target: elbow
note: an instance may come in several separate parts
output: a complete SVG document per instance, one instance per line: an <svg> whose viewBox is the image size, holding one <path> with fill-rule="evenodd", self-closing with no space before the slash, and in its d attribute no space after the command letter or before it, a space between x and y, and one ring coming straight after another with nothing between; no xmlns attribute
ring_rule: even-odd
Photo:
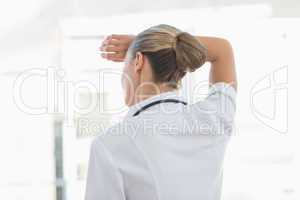
<svg viewBox="0 0 300 200"><path fill-rule="evenodd" d="M232 51L232 47L231 43L228 39L222 38L221 37L219 42L220 42L221 49L223 49L225 51Z"/></svg>
<svg viewBox="0 0 300 200"><path fill-rule="evenodd" d="M218 49L219 51L217 55L216 59L225 59L225 60L229 59L233 59L233 49L230 41L226 39L222 38L219 38L218 43L218 47L219 47Z"/></svg>

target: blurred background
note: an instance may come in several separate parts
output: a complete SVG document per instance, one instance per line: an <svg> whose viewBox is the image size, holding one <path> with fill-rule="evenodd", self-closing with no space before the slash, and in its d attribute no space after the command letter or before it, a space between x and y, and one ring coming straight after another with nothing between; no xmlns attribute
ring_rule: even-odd
<svg viewBox="0 0 300 200"><path fill-rule="evenodd" d="M160 1L132 0L117 1L89 0L31 0L23 1L11 0L0 2L0 86L1 90L0 107L1 130L0 135L0 199L11 200L77 200L84 198L85 183L90 143L95 136L102 133L106 128L122 119L127 109L123 104L120 76L123 63L111 63L100 58L99 46L104 37L112 33L123 34L136 34L150 26L165 23L178 27L193 34L224 37L231 41L235 51L236 63L239 82L239 89L235 131L227 150L224 168L223 200L296 200L299 186L299 140L296 115L299 110L298 100L297 79L299 63L298 54L300 26L300 2L296 0L201 0L164 0ZM205 66L196 72L187 76L183 83L182 92L190 97L191 102L203 98L207 91L207 81L209 66Z"/></svg>

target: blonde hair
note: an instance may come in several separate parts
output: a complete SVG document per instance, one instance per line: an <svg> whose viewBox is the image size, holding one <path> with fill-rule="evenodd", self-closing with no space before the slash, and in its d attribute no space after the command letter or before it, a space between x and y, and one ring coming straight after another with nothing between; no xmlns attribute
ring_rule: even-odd
<svg viewBox="0 0 300 200"><path fill-rule="evenodd" d="M148 59L151 65L154 74L155 82L164 82L175 83L178 87L178 84L182 78L183 78L187 71L192 72L200 67L204 64L206 59L207 53L205 46L200 43L195 37L188 33L180 30L174 27L169 25L161 24L162 25L153 26L137 35L129 48L129 51L133 57L138 51L145 55Z"/></svg>

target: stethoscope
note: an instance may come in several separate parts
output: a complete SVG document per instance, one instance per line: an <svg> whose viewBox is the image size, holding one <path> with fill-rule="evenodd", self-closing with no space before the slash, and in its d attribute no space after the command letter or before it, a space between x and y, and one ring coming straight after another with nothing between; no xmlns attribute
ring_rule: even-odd
<svg viewBox="0 0 300 200"><path fill-rule="evenodd" d="M134 113L133 116L137 116L138 115L142 112L155 105L163 103L180 103L184 105L188 105L187 104L186 102L174 99L165 99L161 100L158 100L144 106Z"/></svg>

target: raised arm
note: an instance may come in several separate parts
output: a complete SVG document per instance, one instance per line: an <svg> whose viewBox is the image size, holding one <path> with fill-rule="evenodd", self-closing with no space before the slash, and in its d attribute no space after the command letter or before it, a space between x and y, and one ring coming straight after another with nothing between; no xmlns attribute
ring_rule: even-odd
<svg viewBox="0 0 300 200"><path fill-rule="evenodd" d="M237 86L237 82L236 78L234 57L233 50L230 43L226 40L221 38L212 37L196 36L199 41L207 47L208 51L208 56L207 61L211 63L210 75L209 80L211 84L218 82L224 82L232 85L236 90ZM102 44L100 48L102 52L102 57L109 60L117 62L122 62L124 59L127 50L131 42L133 41L134 37L133 35L121 35L113 34L105 39Z"/></svg>
<svg viewBox="0 0 300 200"><path fill-rule="evenodd" d="M210 71L209 80L210 84L212 84L218 82L223 82L227 83L231 85L236 89L237 87L237 82L235 70L235 66L233 50L230 43L226 40L221 38L196 36L197 39L203 44L207 47L208 53L207 61L211 63L211 67Z"/></svg>

